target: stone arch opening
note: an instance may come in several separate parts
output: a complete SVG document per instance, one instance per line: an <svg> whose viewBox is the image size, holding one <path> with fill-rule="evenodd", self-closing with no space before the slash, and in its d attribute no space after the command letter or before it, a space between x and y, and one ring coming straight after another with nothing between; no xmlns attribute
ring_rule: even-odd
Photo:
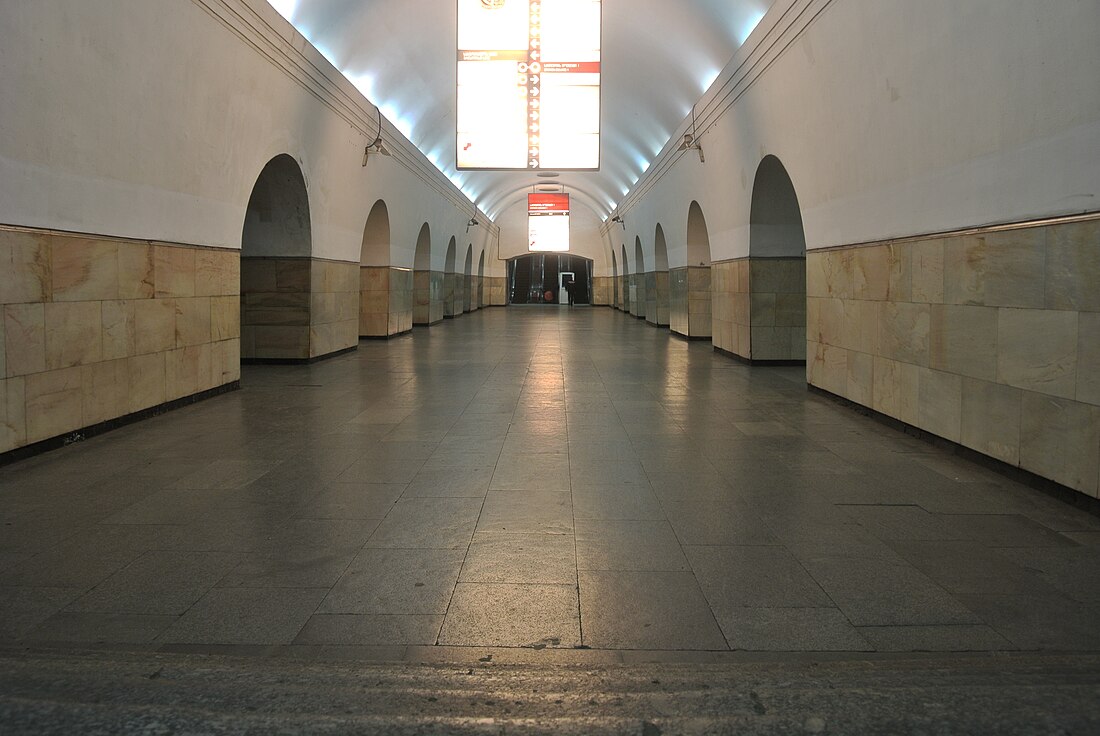
<svg viewBox="0 0 1100 736"><path fill-rule="evenodd" d="M426 221L419 230L415 247L413 269L413 325L429 326L443 319L442 307L443 273L433 272L431 263L432 243L430 227Z"/></svg>
<svg viewBox="0 0 1100 736"><path fill-rule="evenodd" d="M453 235L449 240L445 255L444 277L443 288L443 317L452 319L456 314L456 307L459 311L457 313L461 313L460 285L457 278L456 269L456 239Z"/></svg>
<svg viewBox="0 0 1100 736"><path fill-rule="evenodd" d="M241 239L241 360L245 362L272 360L306 360L318 354L311 342L311 264L312 246L311 219L306 181L298 161L288 154L280 154L269 161L259 174L247 204Z"/></svg>
<svg viewBox="0 0 1100 736"><path fill-rule="evenodd" d="M645 263L642 243L639 235L635 237L635 256L631 278L631 299L630 314L641 319L645 318L647 306L647 296L645 286Z"/></svg>
<svg viewBox="0 0 1100 736"><path fill-rule="evenodd" d="M468 244L464 261L462 297L462 307L464 312L471 312L475 308L473 303L474 295L472 248L472 244Z"/></svg>
<svg viewBox="0 0 1100 736"><path fill-rule="evenodd" d="M690 338L712 337L712 273L709 235L704 215L698 202L694 200L689 204L686 231L686 265L669 270L670 327L673 331Z"/></svg>
<svg viewBox="0 0 1100 736"><path fill-rule="evenodd" d="M631 281L629 265L625 243L621 243L621 256L622 270L620 288L620 292L622 296L622 302L621 306L622 310L629 313L631 308L630 295L630 288Z"/></svg>
<svg viewBox="0 0 1100 736"><path fill-rule="evenodd" d="M477 275L477 304L479 309L486 306L485 295L485 278L484 274L485 254L484 249L480 255L478 264Z"/></svg>
<svg viewBox="0 0 1100 736"><path fill-rule="evenodd" d="M655 227L654 240L654 259L653 270L645 274L645 286L647 299L645 316L648 323L660 326L667 326L669 322L669 270L666 239L663 228L659 222Z"/></svg>
<svg viewBox="0 0 1100 736"><path fill-rule="evenodd" d="M761 161L754 180L750 212L749 257L747 262L748 306L748 358L753 361L784 364L806 362L806 241L799 203L793 183L786 169L777 157L769 155Z"/></svg>
<svg viewBox="0 0 1100 736"><path fill-rule="evenodd" d="M379 199L373 205L368 215L364 230L361 251L359 275L359 337L385 337L411 330L413 322L413 272L407 268L397 268L392 263L392 240L388 209L384 200Z"/></svg>
<svg viewBox="0 0 1100 736"><path fill-rule="evenodd" d="M616 255L612 247L611 254L612 276L612 294L611 305L616 308L621 308L620 296L619 272Z"/></svg>

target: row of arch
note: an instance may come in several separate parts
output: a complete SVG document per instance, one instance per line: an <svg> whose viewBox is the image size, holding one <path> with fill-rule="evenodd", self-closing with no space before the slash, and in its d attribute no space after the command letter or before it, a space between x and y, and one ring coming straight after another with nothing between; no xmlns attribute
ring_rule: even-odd
<svg viewBox="0 0 1100 736"><path fill-rule="evenodd" d="M688 204L684 265L670 270L666 232L660 221L654 227L651 263L647 263L641 235L635 235L632 249L626 241L611 249L611 303L619 309L689 337L710 337L715 346L749 359L768 361L796 361L805 359L805 318L806 312L805 267L806 241L798 198L792 180L779 158L768 154L758 166L751 195L748 256L714 262L707 220L697 199Z"/></svg>
<svg viewBox="0 0 1100 736"><path fill-rule="evenodd" d="M359 337L383 337L406 332L415 324L429 325L486 305L485 252L475 255L472 241L461 254L456 236L449 237L442 271L432 271L433 241L430 223L424 221L417 236L412 269L394 264L389 208L384 199L375 200L364 223L359 263L328 261L314 257L311 212L306 182L298 160L281 153L265 165L256 181L247 206L241 240L241 330L243 359L308 359L354 346Z"/></svg>

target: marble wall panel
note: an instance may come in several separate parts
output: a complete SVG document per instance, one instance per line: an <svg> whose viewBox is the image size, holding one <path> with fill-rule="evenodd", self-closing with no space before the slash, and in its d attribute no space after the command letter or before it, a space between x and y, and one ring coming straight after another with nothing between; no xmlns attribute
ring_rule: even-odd
<svg viewBox="0 0 1100 736"><path fill-rule="evenodd" d="M101 303L97 301L85 302L51 302L44 305L46 357L46 370L52 370L102 361L102 326Z"/></svg>
<svg viewBox="0 0 1100 736"><path fill-rule="evenodd" d="M35 374L46 370L45 310L43 303L3 304L5 365L7 377Z"/></svg>
<svg viewBox="0 0 1100 736"><path fill-rule="evenodd" d="M82 366L82 411L81 426L88 426L100 423L129 413L129 361L125 357Z"/></svg>
<svg viewBox="0 0 1100 736"><path fill-rule="evenodd" d="M49 298L51 290L50 262L51 258L50 236L46 234L14 230L0 230L0 304L42 303Z"/></svg>
<svg viewBox="0 0 1100 736"><path fill-rule="evenodd" d="M359 314L359 337L383 337L395 335L410 330L413 323L415 280L412 270L387 267L361 267ZM424 285L422 290L425 300L423 311L427 315L429 288L429 272L418 272Z"/></svg>
<svg viewBox="0 0 1100 736"><path fill-rule="evenodd" d="M456 313L456 274L452 273L444 273L443 278L443 288L442 292L443 312L443 317L454 317Z"/></svg>
<svg viewBox="0 0 1100 736"><path fill-rule="evenodd" d="M1045 272L1047 227L1036 227L957 236L945 238L945 302L951 304L967 304L1004 307L1043 308L1045 300L1043 280L1039 276Z"/></svg>
<svg viewBox="0 0 1100 736"><path fill-rule="evenodd" d="M1078 329L1078 313L1053 310L1013 309L998 309L997 348L997 382L1047 394L1072 399L1076 393Z"/></svg>
<svg viewBox="0 0 1100 736"><path fill-rule="evenodd" d="M988 307L933 304L930 311L929 364L931 368L956 374L991 381L996 380L998 309Z"/></svg>
<svg viewBox="0 0 1100 736"><path fill-rule="evenodd" d="M1085 312L1100 312L1100 220L1087 221L1055 225L1049 229L1044 287L1045 291L1045 305L1047 309L1069 310Z"/></svg>
<svg viewBox="0 0 1100 736"><path fill-rule="evenodd" d="M1100 218L1092 217L873 245L811 252L807 263L808 332L813 357L807 373L810 383L1003 461L1093 495L1100 495L1096 480L1100 463L1100 417L1094 412L1100 402L1100 314L1096 312L1100 279ZM867 402L867 356L871 356L872 397ZM848 381L841 385L838 366L845 365ZM867 323L878 324L869 340Z"/></svg>
<svg viewBox="0 0 1100 736"><path fill-rule="evenodd" d="M82 369L80 365L72 367L32 374L26 377L26 402L27 442L32 443L63 435L84 426L83 413Z"/></svg>
<svg viewBox="0 0 1100 736"><path fill-rule="evenodd" d="M1077 381L1076 400L1100 407L1100 313L1079 313L1078 364L1081 368L1077 373Z"/></svg>
<svg viewBox="0 0 1100 736"><path fill-rule="evenodd" d="M25 377L0 379L0 452L5 452L27 444L26 435L27 431L26 416Z"/></svg>
<svg viewBox="0 0 1100 736"><path fill-rule="evenodd" d="M118 271L118 299L150 299L156 296L156 288L154 246L148 243L122 241L117 243ZM229 259L238 275L234 282L226 293L239 293L239 252L210 249L201 249L203 253L220 254L219 257Z"/></svg>
<svg viewBox="0 0 1100 736"><path fill-rule="evenodd" d="M50 248L51 301L84 302L118 298L119 282L118 243L105 240L71 238L62 245L57 243Z"/></svg>
<svg viewBox="0 0 1100 736"><path fill-rule="evenodd" d="M197 249L168 246L154 246L154 274L156 287L155 294L157 298L168 297L194 297L196 292Z"/></svg>

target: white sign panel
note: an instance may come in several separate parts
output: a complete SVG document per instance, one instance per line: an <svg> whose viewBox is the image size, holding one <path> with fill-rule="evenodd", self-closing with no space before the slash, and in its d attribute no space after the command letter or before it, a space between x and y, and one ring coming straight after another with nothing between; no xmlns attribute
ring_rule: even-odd
<svg viewBox="0 0 1100 736"><path fill-rule="evenodd" d="M539 194L531 193L528 197L528 206L529 252L564 252L569 250L569 195L564 193Z"/></svg>
<svg viewBox="0 0 1100 736"><path fill-rule="evenodd" d="M543 169L598 170L600 161L601 0L458 0L457 141L457 169Z"/></svg>

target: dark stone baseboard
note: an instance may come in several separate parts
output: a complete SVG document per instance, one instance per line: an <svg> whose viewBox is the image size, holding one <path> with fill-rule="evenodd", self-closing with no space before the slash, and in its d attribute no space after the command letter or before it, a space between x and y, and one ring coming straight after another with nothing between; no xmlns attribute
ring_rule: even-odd
<svg viewBox="0 0 1100 736"><path fill-rule="evenodd" d="M241 358L241 365L307 365L316 363L334 358L356 350L358 346L358 344L322 355L309 358Z"/></svg>
<svg viewBox="0 0 1100 736"><path fill-rule="evenodd" d="M806 366L806 360L753 360L714 345L714 351L718 352L739 362L746 365L761 367L785 367Z"/></svg>
<svg viewBox="0 0 1100 736"><path fill-rule="evenodd" d="M819 387L807 384L807 388L810 392L831 400L889 427L932 445L948 450L956 455L1017 482L1021 483L1096 516L1100 516L1100 500L1057 482L990 456L907 423Z"/></svg>
<svg viewBox="0 0 1100 736"><path fill-rule="evenodd" d="M412 333L412 329L411 329L388 335L359 335L359 341L383 341Z"/></svg>
<svg viewBox="0 0 1100 736"><path fill-rule="evenodd" d="M57 437L51 438L5 452L0 454L0 466L4 466L96 436L124 426L223 394L240 389L240 380L167 402L145 409L79 429Z"/></svg>

